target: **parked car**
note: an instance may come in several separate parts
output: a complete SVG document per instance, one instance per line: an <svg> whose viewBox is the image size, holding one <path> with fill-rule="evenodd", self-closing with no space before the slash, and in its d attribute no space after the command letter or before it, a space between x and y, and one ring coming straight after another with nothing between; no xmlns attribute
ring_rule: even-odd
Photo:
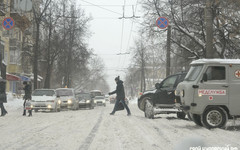
<svg viewBox="0 0 240 150"><path fill-rule="evenodd" d="M181 104L180 108L187 112L189 112L195 124L209 128L222 128L226 126L227 120L235 118L240 117L240 103L239 98L240 76L240 59L199 59L201 60L196 60L191 63L191 67L184 81L179 84L176 90L181 100Z"/></svg>
<svg viewBox="0 0 240 150"><path fill-rule="evenodd" d="M63 108L68 109L75 110L79 109L79 100L77 99L76 98L74 91L74 89L70 88L60 88L56 89L57 96L61 101L61 105L60 103L61 109L65 109Z"/></svg>
<svg viewBox="0 0 240 150"><path fill-rule="evenodd" d="M59 113L60 109L60 105L61 101L57 98L56 93L56 91L52 89L37 89L33 91L32 95L31 106L34 111L37 112L40 110L48 110L56 112L58 111Z"/></svg>
<svg viewBox="0 0 240 150"><path fill-rule="evenodd" d="M154 118L154 115L159 114L164 114L177 113L177 117L182 119L185 118L185 112L175 107L175 101L181 101L175 99L175 94L174 92L178 84L183 81L185 76L186 76L186 73L177 73L179 74L171 75L166 78L160 83L156 83L155 88L157 89L150 91L148 91L142 94L138 100L138 106L140 110L144 111L145 117L148 118Z"/></svg>
<svg viewBox="0 0 240 150"><path fill-rule="evenodd" d="M106 101L104 97L105 96L95 96L94 101L95 106L106 106Z"/></svg>
<svg viewBox="0 0 240 150"><path fill-rule="evenodd" d="M85 108L94 109L94 101L91 97L91 94L89 93L76 93L76 97L79 101L79 107L81 108Z"/></svg>

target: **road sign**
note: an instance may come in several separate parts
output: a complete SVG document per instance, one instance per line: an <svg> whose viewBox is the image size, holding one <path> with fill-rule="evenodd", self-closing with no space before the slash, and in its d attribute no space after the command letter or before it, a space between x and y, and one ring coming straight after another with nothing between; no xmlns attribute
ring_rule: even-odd
<svg viewBox="0 0 240 150"><path fill-rule="evenodd" d="M167 18L163 17L159 17L156 22L156 24L160 29L164 29L168 26L169 22Z"/></svg>
<svg viewBox="0 0 240 150"><path fill-rule="evenodd" d="M15 24L14 20L10 17L8 17L4 19L2 23L3 28L7 30L9 30L13 28Z"/></svg>

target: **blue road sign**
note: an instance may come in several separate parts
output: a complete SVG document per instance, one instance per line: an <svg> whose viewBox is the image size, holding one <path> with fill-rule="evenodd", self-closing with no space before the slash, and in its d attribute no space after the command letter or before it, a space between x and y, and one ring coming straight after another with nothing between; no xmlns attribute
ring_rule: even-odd
<svg viewBox="0 0 240 150"><path fill-rule="evenodd" d="M160 29L164 29L168 26L169 22L167 18L163 17L159 17L156 22L156 24Z"/></svg>
<svg viewBox="0 0 240 150"><path fill-rule="evenodd" d="M13 28L15 24L14 20L10 17L8 17L4 19L2 23L3 28L7 30L9 30Z"/></svg>

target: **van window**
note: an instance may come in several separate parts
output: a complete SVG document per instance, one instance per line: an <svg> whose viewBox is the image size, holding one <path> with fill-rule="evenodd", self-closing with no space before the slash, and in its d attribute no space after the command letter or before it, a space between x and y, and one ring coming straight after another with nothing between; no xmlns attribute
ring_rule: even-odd
<svg viewBox="0 0 240 150"><path fill-rule="evenodd" d="M196 66L191 66L191 67L187 74L185 78L186 81L195 81L196 79L199 75L203 67L202 65L194 65Z"/></svg>
<svg viewBox="0 0 240 150"><path fill-rule="evenodd" d="M226 78L225 74L226 70L225 72L225 67L223 66L211 66L210 68L209 66L206 72L208 81L209 80L225 80Z"/></svg>

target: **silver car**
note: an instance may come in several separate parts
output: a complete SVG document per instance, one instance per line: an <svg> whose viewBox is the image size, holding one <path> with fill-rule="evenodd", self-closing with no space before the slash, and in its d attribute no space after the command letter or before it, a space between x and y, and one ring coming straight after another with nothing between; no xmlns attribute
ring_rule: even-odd
<svg viewBox="0 0 240 150"><path fill-rule="evenodd" d="M65 109L64 108L66 109L77 110L79 109L79 101L76 97L74 91L74 89L70 88L58 88L57 90L56 88L57 98L59 98L61 101L61 105L60 103L61 109Z"/></svg>
<svg viewBox="0 0 240 150"><path fill-rule="evenodd" d="M33 91L32 96L31 105L32 109L36 112L40 110L48 110L56 112L58 111L59 113L60 109L60 102L58 98L57 99L55 90L51 89L37 89Z"/></svg>
<svg viewBox="0 0 240 150"><path fill-rule="evenodd" d="M96 106L100 106L98 105L102 106L106 106L106 101L104 97L105 96L95 96L94 101L94 105Z"/></svg>

